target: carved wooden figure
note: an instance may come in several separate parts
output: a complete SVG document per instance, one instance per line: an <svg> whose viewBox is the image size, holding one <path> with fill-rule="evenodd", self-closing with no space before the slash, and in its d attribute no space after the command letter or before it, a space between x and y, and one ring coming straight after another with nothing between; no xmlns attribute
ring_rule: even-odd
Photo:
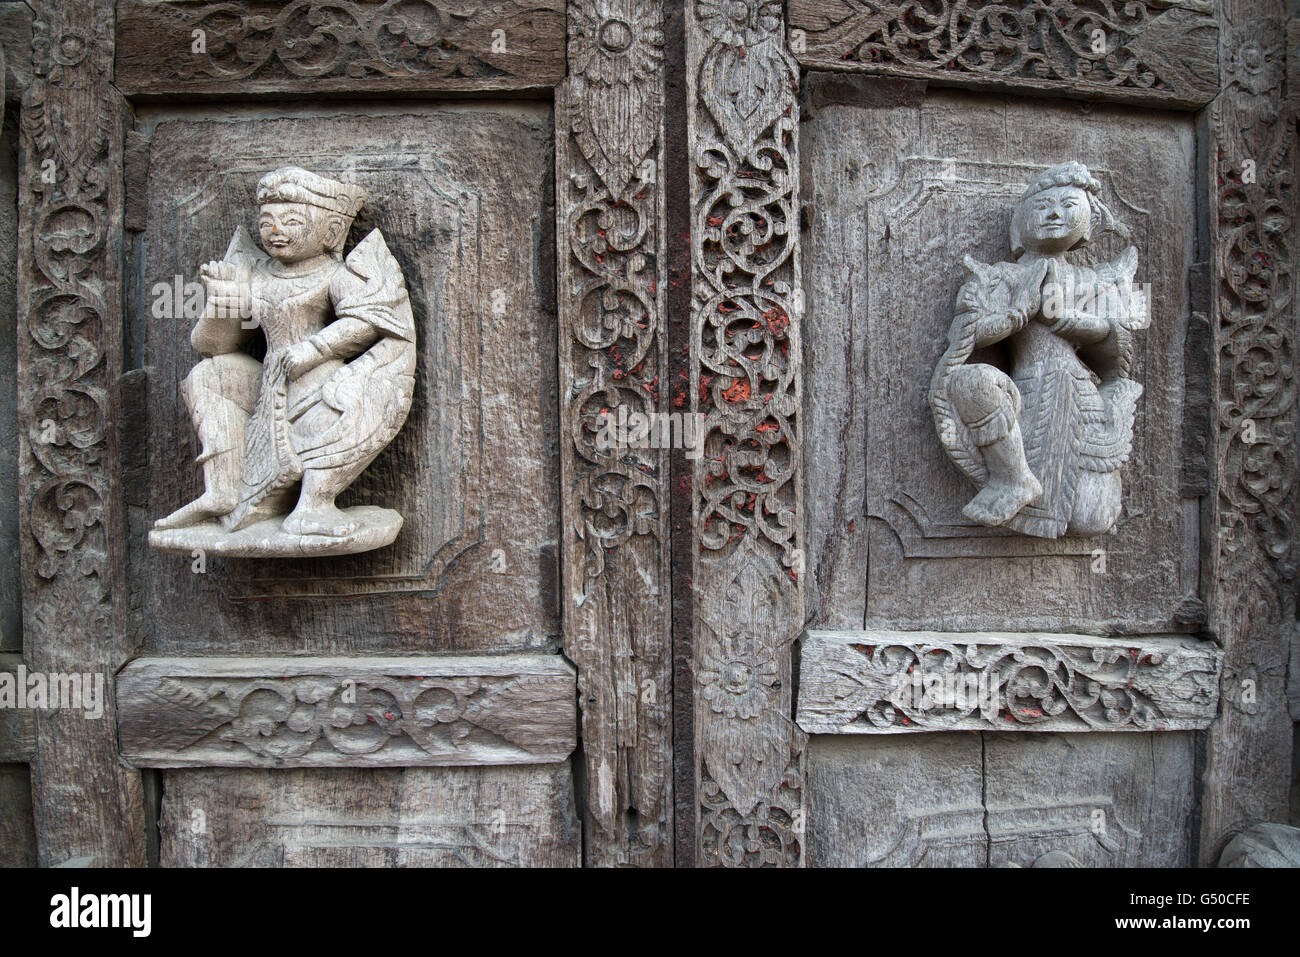
<svg viewBox="0 0 1300 957"><path fill-rule="evenodd" d="M1048 169L1033 179L1016 206L1010 226L1013 261L989 265L964 257L971 276L960 289L949 344L934 373L929 399L941 442L952 459L980 490L962 511L970 520L1044 538L1105 533L1113 527L1121 511L1120 470L1131 452L1136 403L1143 388L1130 377L1134 332L1150 324L1146 296L1133 283L1138 258L1132 246L1112 262L1086 267L1073 264L1064 257L1103 230L1123 231L1098 196L1100 185L1082 164L1070 161ZM998 367L1001 349L1009 356L1009 373Z"/></svg>
<svg viewBox="0 0 1300 957"><path fill-rule="evenodd" d="M200 439L205 489L200 497L155 523L149 544L163 550L245 556L347 555L391 544L402 526L401 514L371 505L339 509L334 500L399 432L411 407L416 359L414 321L402 274L378 230L371 231L343 260L343 247L350 227L366 196L361 188L289 166L263 176L258 187L260 251L242 227L235 233L224 258L201 267L207 305L190 338L202 358L183 383L182 391ZM265 332L267 352L261 363L241 350L247 338L258 326Z"/></svg>

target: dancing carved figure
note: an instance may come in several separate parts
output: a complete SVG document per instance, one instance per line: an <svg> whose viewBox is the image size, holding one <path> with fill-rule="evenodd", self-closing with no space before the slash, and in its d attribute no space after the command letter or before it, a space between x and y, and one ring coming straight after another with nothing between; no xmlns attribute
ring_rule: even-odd
<svg viewBox="0 0 1300 957"><path fill-rule="evenodd" d="M222 260L207 263L200 271L206 294L205 308L190 337L193 348L203 356L181 387L200 440L204 490L200 497L155 523L149 543L162 550L250 556L342 554L364 551L392 543L403 522L398 512L370 505L341 509L334 502L400 431L412 403L416 357L414 320L401 271L378 230L372 231L343 259L349 228L366 198L363 189L288 166L264 176L257 186L259 249L241 226ZM266 338L265 359L259 362L242 348L259 327Z"/></svg>
<svg viewBox="0 0 1300 957"><path fill-rule="evenodd" d="M959 290L948 344L931 382L930 402L939 437L952 460L979 489L962 513L972 521L1052 540L1063 535L1099 535L1112 529L1121 511L1121 468L1130 456L1136 404L1143 388L1131 378L1133 332L1150 324L1146 295L1134 283L1137 253L1131 246L1110 263L1076 266L1065 257L1104 230L1123 232L1099 197L1099 184L1082 164L1070 161L1047 170L1032 180L1013 211L1010 239L1014 261L985 264L965 256L970 277Z"/></svg>

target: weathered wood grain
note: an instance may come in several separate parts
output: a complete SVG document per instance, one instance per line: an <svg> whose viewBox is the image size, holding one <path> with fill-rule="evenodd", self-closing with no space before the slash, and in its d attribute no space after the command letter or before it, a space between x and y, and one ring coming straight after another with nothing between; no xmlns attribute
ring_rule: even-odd
<svg viewBox="0 0 1300 957"><path fill-rule="evenodd" d="M4 75L3 84L3 98L7 103L19 104L24 91L32 80L32 59L31 50L33 9L21 0L6 0L0 3L0 48L3 52Z"/></svg>
<svg viewBox="0 0 1300 957"><path fill-rule="evenodd" d="M872 631L811 631L802 640L797 722L805 732L867 734L952 730L1042 731L1168 731L1204 729L1216 715L1221 651L1211 643L1196 639L1160 637L1113 639L1081 635Z"/></svg>
<svg viewBox="0 0 1300 957"><path fill-rule="evenodd" d="M18 176L17 158L19 131L18 109L5 105L3 126L0 130L0 380L8 384L0 394L0 484L6 491L0 499L0 652L20 652L22 647L18 485L17 390L17 320Z"/></svg>
<svg viewBox="0 0 1300 957"><path fill-rule="evenodd" d="M663 25L660 5L645 2L616 8L590 0L569 3L569 77L556 93L557 265L559 282L563 511L563 594L565 651L578 667L586 786L584 808L586 863L666 866L672 863L672 702L667 445L656 440L654 448L620 448L601 441L603 417L669 413L664 303L666 296L663 166Z"/></svg>
<svg viewBox="0 0 1300 957"><path fill-rule="evenodd" d="M202 487L195 459L200 449L176 389L196 358L188 339L195 319L159 305L159 293L197 279L193 264L221 254L253 207L252 190L263 173L290 163L361 183L372 197L354 227L354 238L380 227L407 280L417 331L415 395L409 419L395 440L339 500L397 509L406 521L393 546L359 556L294 560L217 559L135 552L132 567L142 586L146 648L150 654L330 654L535 651L557 647L560 630L557 546L560 500L551 192L552 122L547 106L512 104L304 110L271 117L264 111L138 112L139 129L151 136L147 227L136 244L139 284L134 291L132 315L139 362L149 373L147 414L127 423L148 453L147 518L158 518L194 498Z"/></svg>
<svg viewBox="0 0 1300 957"><path fill-rule="evenodd" d="M1233 835L1256 823L1286 821L1289 784L1284 770L1292 759L1292 723L1284 702L1288 647L1296 619L1295 569L1297 384L1294 358L1297 347L1296 250L1298 218L1296 121L1300 100L1300 62L1295 55L1300 32L1293 5L1280 1L1223 0L1216 8L1221 30L1221 94L1208 111L1205 177L1208 213L1214 372L1212 492L1205 500L1204 519L1208 534L1201 558L1210 629L1224 648L1223 713L1207 735L1202 798L1201 863L1213 864Z"/></svg>
<svg viewBox="0 0 1300 957"><path fill-rule="evenodd" d="M1207 104L1217 92L1217 25L1208 4L1173 3L1163 0L1119 4L1081 0L982 0L967 4L944 0L923 6L882 0L792 0L789 13L792 48L803 66L814 69L847 70L924 79L940 84L1036 95L1070 96L1192 108Z"/></svg>
<svg viewBox="0 0 1300 957"><path fill-rule="evenodd" d="M279 771L240 769L203 769L167 771L162 805L160 862L164 867L303 866L342 867L573 867L581 865L580 829L574 803L572 770L566 763L533 767L406 769L290 769Z"/></svg>
<svg viewBox="0 0 1300 957"><path fill-rule="evenodd" d="M803 201L814 212L807 232L807 297L817 303L815 326L822 339L805 349L809 413L810 577L816 627L845 627L1157 634L1190 630L1183 605L1197 594L1198 523L1183 490L1183 347L1195 221L1194 142L1191 119L1116 107L1021 102L956 91L922 91L915 83L821 73L805 79L805 99L812 114L802 125ZM987 261L1006 258L1008 207L1023 191L1027 167L1048 168L1066 156L1085 162L1104 183L1106 202L1133 232L1128 240L1107 236L1092 255L1109 260L1132 242L1143 264L1137 281L1149 284L1154 320L1137 344L1133 373L1144 387L1123 493L1124 510L1114 535L1040 540L973 523L961 513L972 487L943 454L925 398L932 370L942 353L966 254Z"/></svg>
<svg viewBox="0 0 1300 957"><path fill-rule="evenodd" d="M690 409L705 416L703 455L696 460L691 483L694 610L693 653L697 865L801 865L803 858L803 734L790 723L793 682L791 649L804 617L801 325L804 310L800 267L797 66L785 46L780 5L754 0L721 5L694 0L686 15L687 114L690 172L692 287Z"/></svg>
<svg viewBox="0 0 1300 957"><path fill-rule="evenodd" d="M37 862L36 839L33 822L29 768L22 764L7 764L3 755L3 745L0 743L0 868L35 867Z"/></svg>
<svg viewBox="0 0 1300 957"><path fill-rule="evenodd" d="M9 763L28 763L33 759L35 748L35 720L33 710L10 707L0 708L0 764ZM0 673L16 674L21 663L21 656L14 654L0 654Z"/></svg>
<svg viewBox="0 0 1300 957"><path fill-rule="evenodd" d="M110 679L132 651L133 634L126 617L124 524L116 426L119 414L117 374L122 367L122 185L120 175L125 106L112 84L114 4L109 0L54 0L34 4L34 74L22 103L23 163L19 181L18 364L19 500L25 658L32 670L44 672L104 672ZM99 721L68 710L37 712L32 791L41 865L80 860L101 866L145 864L146 846L140 775L118 761L112 701Z"/></svg>
<svg viewBox="0 0 1300 957"><path fill-rule="evenodd" d="M215 96L380 94L536 90L552 87L564 76L564 0L390 0L380 3L357 0L242 0L236 3L176 3L165 0L124 0L118 4L116 82L126 96Z"/></svg>
<svg viewBox="0 0 1300 957"><path fill-rule="evenodd" d="M118 676L119 731L123 758L137 766L326 767L494 765L563 762L576 746L575 675L572 666L555 654L402 658L144 658L131 662Z"/></svg>
<svg viewBox="0 0 1300 957"><path fill-rule="evenodd" d="M1195 734L1183 732L1164 734L1047 734L941 733L919 737L883 736L814 736L809 739L807 784L809 809L808 864L820 867L946 867L1033 866L1051 852L1064 852L1086 867L1186 867L1193 861L1187 824L1195 803Z"/></svg>

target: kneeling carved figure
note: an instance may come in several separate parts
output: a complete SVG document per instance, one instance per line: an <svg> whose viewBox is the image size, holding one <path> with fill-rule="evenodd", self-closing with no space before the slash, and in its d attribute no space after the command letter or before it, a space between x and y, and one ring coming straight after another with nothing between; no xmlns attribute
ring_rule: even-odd
<svg viewBox="0 0 1300 957"><path fill-rule="evenodd" d="M954 462L980 490L962 511L970 520L1044 538L1107 533L1122 510L1120 470L1130 456L1136 404L1143 388L1131 378L1133 331L1148 326L1150 318L1145 294L1133 284L1137 253L1131 246L1111 262L1088 267L1071 264L1064 255L1087 244L1096 232L1122 230L1099 197L1100 186L1083 165L1071 161L1048 169L1032 180L1013 212L1010 237L1014 262L986 264L964 257L971 276L960 289L948 343L931 382L930 403L940 440ZM1009 348L1009 374L977 354L1004 341Z"/></svg>
<svg viewBox="0 0 1300 957"><path fill-rule="evenodd" d="M412 403L416 357L414 320L402 273L378 229L371 232L343 259L343 249L352 222L366 198L363 189L288 166L262 177L258 187L260 250L241 226L222 260L208 263L200 271L206 294L205 311L191 334L191 346L204 357L187 376L181 390L199 436L205 489L200 497L155 523L149 543L164 550L251 556L341 554L370 550L393 542L403 522L397 511L370 506L339 509L334 501L391 441L403 425ZM242 350L247 338L260 326L266 338L266 355L261 363Z"/></svg>

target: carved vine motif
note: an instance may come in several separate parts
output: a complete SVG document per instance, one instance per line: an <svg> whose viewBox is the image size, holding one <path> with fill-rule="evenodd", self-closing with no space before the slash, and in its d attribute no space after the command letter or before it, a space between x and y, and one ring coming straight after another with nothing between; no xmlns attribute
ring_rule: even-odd
<svg viewBox="0 0 1300 957"><path fill-rule="evenodd" d="M846 65L893 67L920 72L949 71L987 78L1062 81L1102 87L1211 95L1217 83L1211 51L1202 50L1197 31L1215 31L1213 17L1184 10L1153 12L1150 4L1125 0L934 0L927 2L889 2L885 0L802 0L793 11L794 26L807 28L809 49L823 58L832 56Z"/></svg>
<svg viewBox="0 0 1300 957"><path fill-rule="evenodd" d="M251 10L237 3L215 3L183 11L186 32L202 29L206 35L205 58L180 63L181 78L201 77L225 81L272 75L311 79L336 76L354 78L409 76L483 78L511 76L512 62L525 47L557 34L563 7L557 0L509 0L488 4L468 4L451 0L389 0L381 4L341 0L296 0L279 8Z"/></svg>
<svg viewBox="0 0 1300 957"><path fill-rule="evenodd" d="M538 694L530 689L530 684L541 690L554 687L554 679L521 677L369 677L348 681L334 675L303 675L285 679L162 678L149 694L189 713L194 740L176 742L176 754L183 756L187 748L228 750L236 760L242 752L274 761L292 761L322 750L358 758L412 745L428 755L449 760L486 734L489 740L530 753L543 753L552 742L539 738L528 717L538 706Z"/></svg>
<svg viewBox="0 0 1300 957"><path fill-rule="evenodd" d="M1213 719L1218 698L1220 654L1214 647L1165 641L1126 646L1117 642L1052 640L1025 636L1023 640L944 641L939 634L905 641L909 633L866 633L851 637L811 633L805 651L799 717L800 726L811 732L861 732L949 730L1180 730L1205 727Z"/></svg>
<svg viewBox="0 0 1300 957"><path fill-rule="evenodd" d="M1215 266L1220 368L1218 453L1221 581L1261 579L1257 564L1272 564L1283 581L1294 578L1295 490L1296 331L1293 294L1297 253L1294 240L1296 194L1293 174L1296 116L1279 103L1287 53L1280 44L1271 46L1252 40L1224 45L1233 52L1226 66L1225 92L1211 110L1219 148ZM1284 33L1275 23L1258 36L1280 38ZM1254 167L1254 176L1245 175L1247 161Z"/></svg>
<svg viewBox="0 0 1300 957"><path fill-rule="evenodd" d="M27 176L31 253L20 300L26 303L25 328L20 335L20 419L29 461L24 464L26 527L39 547L35 571L55 585L54 608L65 598L69 607L87 608L87 618L107 616L109 543L104 523L109 509L109 358L105 351L114 317L115 267L110 263L112 220L109 204L110 172L107 153L112 127L120 114L109 84L112 66L112 4L102 3L93 17L85 18L86 8L67 5L42 8L46 16L33 24L33 80L24 97L21 127L35 175Z"/></svg>
<svg viewBox="0 0 1300 957"><path fill-rule="evenodd" d="M693 474L695 533L699 544L694 579L701 620L696 632L696 724L702 864L739 864L758 854L763 863L799 863L801 839L791 830L801 799L801 775L786 770L798 762L799 736L790 737L790 644L802 619L797 478L800 460L798 323L802 312L798 250L796 127L797 66L783 47L781 4L772 0L696 0L690 64L694 93L692 125L693 407L706 415L704 453Z"/></svg>
<svg viewBox="0 0 1300 957"><path fill-rule="evenodd" d="M699 785L699 798L702 810L699 840L704 862L745 867L784 866L803 862L803 839L805 822L802 795L804 772L802 757L800 752L784 770L783 775L770 801L760 804L749 814L742 814L729 799L724 789L705 770Z"/></svg>
<svg viewBox="0 0 1300 957"><path fill-rule="evenodd" d="M662 34L657 6L650 0L598 0L571 7L571 86L567 100L567 124L586 168L573 167L560 185L566 216L560 232L569 254L570 331L577 351L570 365L574 373L565 422L582 463L579 490L582 512L578 536L584 543L583 593L603 571L605 553L635 536L659 536L664 465L657 450L602 448L597 444L602 416L617 414L620 407L643 414L658 410L664 332L660 318L658 278L659 219L657 134L662 104Z"/></svg>
<svg viewBox="0 0 1300 957"><path fill-rule="evenodd" d="M571 0L568 6L568 78L557 90L557 191L564 445L565 649L578 668L588 794L585 839L589 863L664 866L671 862L671 742L670 687L671 628L663 609L668 589L668 452L663 441L610 445L608 423L663 413L666 359L662 153L664 66L663 6L655 0Z"/></svg>

